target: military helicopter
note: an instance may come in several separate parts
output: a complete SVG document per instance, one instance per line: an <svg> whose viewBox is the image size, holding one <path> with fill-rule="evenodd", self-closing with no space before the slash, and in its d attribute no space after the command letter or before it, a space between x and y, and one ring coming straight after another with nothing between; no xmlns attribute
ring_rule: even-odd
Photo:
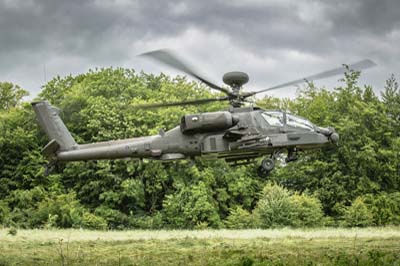
<svg viewBox="0 0 400 266"><path fill-rule="evenodd" d="M286 153L286 163L298 159L298 152L334 144L339 142L339 134L331 127L320 127L303 118L281 110L266 110L253 106L244 106L248 98L258 94L285 87L342 74L348 69L344 66L276 86L252 92L243 92L242 87L250 80L246 73L236 71L227 73L223 77L223 81L230 89L215 84L202 77L173 53L167 50L156 50L142 55L156 60L185 73L204 83L209 87L225 94L226 96L208 99L196 99L189 101L143 105L136 108L156 108L174 106L202 104L219 101L229 101L230 107L222 111L185 115L181 118L180 125L168 131L160 130L158 135L85 144L77 144L59 116L59 110L46 101L33 102L32 105L38 119L39 124L51 141L44 147L43 152L52 162L63 161L79 161L109 159L138 158L144 158L162 161L192 159L198 156L223 159L231 165L240 165L252 163L259 157L264 157L258 169L259 176L267 176L269 172L273 170L278 155ZM351 69L357 71L377 65L369 59L366 59L347 66Z"/></svg>

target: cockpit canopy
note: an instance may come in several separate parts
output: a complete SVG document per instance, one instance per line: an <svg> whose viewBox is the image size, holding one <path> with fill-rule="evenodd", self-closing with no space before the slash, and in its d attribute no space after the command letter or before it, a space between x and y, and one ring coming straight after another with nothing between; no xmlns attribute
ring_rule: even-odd
<svg viewBox="0 0 400 266"><path fill-rule="evenodd" d="M265 111L261 113L261 115L266 122L271 126L285 126L285 125L290 127L299 128L311 131L315 131L315 126L308 120L301 117L300 117L280 111Z"/></svg>
<svg viewBox="0 0 400 266"><path fill-rule="evenodd" d="M261 113L262 116L267 123L272 126L284 126L284 116L283 112L277 111L266 111Z"/></svg>

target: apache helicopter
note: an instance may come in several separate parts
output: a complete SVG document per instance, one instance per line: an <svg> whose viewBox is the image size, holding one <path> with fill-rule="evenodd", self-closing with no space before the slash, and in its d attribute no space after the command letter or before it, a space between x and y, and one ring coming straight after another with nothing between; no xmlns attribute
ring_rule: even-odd
<svg viewBox="0 0 400 266"><path fill-rule="evenodd" d="M181 119L180 125L168 131L160 130L158 135L85 144L77 144L59 116L59 110L46 101L33 102L32 105L41 126L51 141L43 148L43 153L49 158L50 162L65 161L78 161L108 159L143 158L165 161L189 159L199 156L211 158L220 158L232 165L239 165L252 163L256 158L265 156L258 170L259 176L266 176L274 167L279 154L287 152L286 162L297 160L297 152L335 144L339 141L339 136L333 127L320 127L303 118L281 110L265 110L252 106L244 106L248 98L257 94L310 81L316 80L342 74L348 69L358 71L377 65L370 60L366 59L350 65L344 66L269 88L251 92L242 92L242 86L248 82L250 77L245 73L236 71L227 73L223 76L223 81L230 89L215 84L202 77L174 54L166 50L156 50L142 55L156 60L185 73L204 83L209 87L225 94L226 96L208 99L196 99L189 101L153 104L136 106L138 108L156 108L163 107L202 104L219 101L228 101L231 107L222 111L184 115Z"/></svg>

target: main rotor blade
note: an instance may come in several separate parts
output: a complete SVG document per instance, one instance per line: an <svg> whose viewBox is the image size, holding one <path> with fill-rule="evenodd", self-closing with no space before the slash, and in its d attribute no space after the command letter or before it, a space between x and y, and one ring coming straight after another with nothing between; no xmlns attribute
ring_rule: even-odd
<svg viewBox="0 0 400 266"><path fill-rule="evenodd" d="M285 87L302 83L308 81L312 81L326 78L342 74L346 72L347 68L344 66L341 67L326 71L313 75L300 79L272 87L258 91L254 92L246 93L246 97L254 95L260 93L277 89ZM348 65L348 68L355 71L358 71L376 66L376 63L369 59L365 59L363 60L350 65Z"/></svg>
<svg viewBox="0 0 400 266"><path fill-rule="evenodd" d="M233 96L233 93L227 89L221 87L212 83L199 75L190 67L170 51L163 49L159 50L157 50L144 53L139 55L140 56L146 56L152 58L169 66L173 68L188 74L204 83L211 88L219 91L223 92L228 95Z"/></svg>
<svg viewBox="0 0 400 266"><path fill-rule="evenodd" d="M166 103L162 103L146 104L133 106L135 109L142 108L146 109L150 108L169 107L174 106L193 105L204 104L213 102L224 101L230 99L226 96L224 97L209 99L201 99L188 101L176 102Z"/></svg>

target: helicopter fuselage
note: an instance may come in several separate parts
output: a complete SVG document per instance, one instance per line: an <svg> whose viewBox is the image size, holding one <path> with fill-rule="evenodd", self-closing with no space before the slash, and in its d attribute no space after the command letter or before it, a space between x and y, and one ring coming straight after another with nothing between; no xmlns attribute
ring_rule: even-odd
<svg viewBox="0 0 400 266"><path fill-rule="evenodd" d="M180 125L166 132L162 131L157 135L145 137L78 145L69 150L63 151L61 150L55 154L57 160L62 161L96 160L103 159L144 158L165 161L193 158L199 156L210 158L221 158L232 164L251 162L252 159L279 151L286 150L300 151L317 148L338 141L338 136L333 129L320 128L312 124L306 119L292 115L282 111L268 111L257 108L248 107L244 108L232 108L228 111L190 115L183 117ZM188 126L188 122L193 124Z"/></svg>

